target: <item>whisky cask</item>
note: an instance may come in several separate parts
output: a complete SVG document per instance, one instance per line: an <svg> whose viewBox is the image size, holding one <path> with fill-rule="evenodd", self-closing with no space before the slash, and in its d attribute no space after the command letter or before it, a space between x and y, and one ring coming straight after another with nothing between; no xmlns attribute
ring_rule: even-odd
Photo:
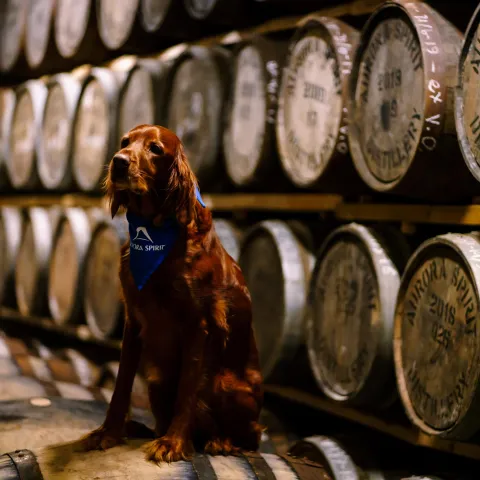
<svg viewBox="0 0 480 480"><path fill-rule="evenodd" d="M0 305L12 307L16 307L15 282L15 265L22 237L22 214L19 208L4 206L0 208L0 243L1 247L0 260Z"/></svg>
<svg viewBox="0 0 480 480"><path fill-rule="evenodd" d="M183 0L187 12L193 19L210 24L222 26L230 25L237 27L244 24L247 20L246 15L246 3L242 0Z"/></svg>
<svg viewBox="0 0 480 480"><path fill-rule="evenodd" d="M327 17L309 16L302 21L290 42L281 85L277 117L277 140L281 163L287 175L297 186L307 188L320 188L324 191L349 192L361 183L350 159L347 139L348 129L347 100L347 83L350 77L353 56L358 42L359 34L355 29L336 19Z"/></svg>
<svg viewBox="0 0 480 480"><path fill-rule="evenodd" d="M119 145L122 136L132 128L142 124L160 124L160 119L162 103L160 98L157 99L162 87L160 83L164 78L166 71L166 67L158 60L151 58L135 59L131 67L122 72L117 72L117 78L119 81L119 95L117 141Z"/></svg>
<svg viewBox="0 0 480 480"><path fill-rule="evenodd" d="M96 13L96 4L95 0L56 0L55 27L55 43L59 53L62 57L73 61L78 65L84 63L98 64L106 58L107 51L100 39L97 26Z"/></svg>
<svg viewBox="0 0 480 480"><path fill-rule="evenodd" d="M166 91L170 93L167 117L167 126L177 134L183 143L187 157L193 170L196 175L203 190L218 182L222 171L219 159L221 148L221 143L224 109L230 83L229 73L230 65L230 55L224 48L215 46L210 48L199 46L192 46L177 57L170 73Z"/></svg>
<svg viewBox="0 0 480 480"><path fill-rule="evenodd" d="M310 285L306 334L310 364L318 386L326 396L338 402L351 403L359 405L378 406L388 403L395 394L395 379L393 373L393 321L396 297L399 288L402 271L408 259L409 250L405 240L398 231L377 230L353 223L334 230L325 240L317 256Z"/></svg>
<svg viewBox="0 0 480 480"><path fill-rule="evenodd" d="M394 335L394 353L396 376L401 399L410 420L423 431L431 435L449 438L467 439L480 430L480 387L478 366L480 359L479 321L480 249L480 234L475 232L470 234L446 234L428 240L418 247L408 262L400 286L395 314Z"/></svg>
<svg viewBox="0 0 480 480"><path fill-rule="evenodd" d="M19 311L23 316L36 315L49 315L48 300L48 279L49 263L52 247L54 230L56 221L54 212L50 212L45 208L33 207L27 210L22 230L22 237L16 260L15 271L15 287L16 299Z"/></svg>
<svg viewBox="0 0 480 480"><path fill-rule="evenodd" d="M441 201L473 195L479 186L461 158L456 137L453 96L457 78L456 72L462 39L460 32L424 2L386 2L373 13L362 32L362 37L355 57L350 84L349 109L350 125L349 142L354 164L363 179L373 190Z"/></svg>
<svg viewBox="0 0 480 480"><path fill-rule="evenodd" d="M459 143L467 166L478 181L480 181L480 99L478 84L480 69L480 51L478 47L479 42L480 10L480 5L475 11L471 19L466 32L459 63L457 87L455 93L455 117Z"/></svg>
<svg viewBox="0 0 480 480"><path fill-rule="evenodd" d="M245 235L241 247L239 262L252 298L253 322L257 346L259 350L261 370L266 380L281 379L288 376L289 365L304 342L304 324L305 306L308 284L314 260L313 255L302 245L291 228L281 221L268 220L259 223L251 228Z"/></svg>
<svg viewBox="0 0 480 480"><path fill-rule="evenodd" d="M94 219L90 218L87 212L80 208L65 208L57 224L53 237L53 242L49 268L48 283L48 294L49 308L54 322L59 325L79 323L84 319L83 305L84 299L84 281L88 247L89 247Z"/></svg>
<svg viewBox="0 0 480 480"><path fill-rule="evenodd" d="M105 173L105 167L116 149L116 132L118 104L118 85L114 75L111 71L105 68L93 68L90 74L84 83L81 92L74 123L72 162L72 172L75 183L80 190L88 192L98 190Z"/></svg>
<svg viewBox="0 0 480 480"><path fill-rule="evenodd" d="M121 296L121 290L119 274L121 253L121 247L128 237L128 228L126 224L123 229L117 228L109 221L100 221L93 231L86 256L84 282L83 288L84 294L84 302L83 306L87 324L94 337L102 339L112 336L118 332L120 324L120 315L122 311Z"/></svg>
<svg viewBox="0 0 480 480"><path fill-rule="evenodd" d="M13 89L5 88L1 88L0 91L0 190L6 190L9 186L8 177L6 169L6 163L9 156L9 141L13 110L14 110L15 96Z"/></svg>
<svg viewBox="0 0 480 480"><path fill-rule="evenodd" d="M7 73L11 73L15 75L26 75L28 69L24 53L26 24L28 8L30 4L29 0L6 0L0 8L0 37L2 41L0 44L0 72Z"/></svg>
<svg viewBox="0 0 480 480"><path fill-rule="evenodd" d="M25 55L28 64L31 70L37 75L40 73L52 73L67 68L71 63L64 60L59 53L55 42L54 31L54 21L57 10L57 0L36 0L29 3L26 26Z"/></svg>
<svg viewBox="0 0 480 480"><path fill-rule="evenodd" d="M256 36L238 46L233 62L233 82L227 107L227 120L223 137L223 149L227 173L234 184L241 187L259 187L263 189L275 189L279 183L284 183L284 176L278 166L278 157L276 151L275 123L278 101L278 93L286 48L285 42L272 40L265 37Z"/></svg>
<svg viewBox="0 0 480 480"><path fill-rule="evenodd" d="M214 456L195 454L191 460L157 464L146 460L143 446L144 441L134 440L127 444L104 452L94 451L84 453L75 448L75 444L61 444L41 449L12 451L0 457L0 478L15 479L28 478L32 480L53 479L58 478L58 472L62 471L62 479L79 479L87 473L97 480L115 477L120 480L128 480L134 478L140 480L156 478L161 479L204 480L214 479L221 480L233 479L237 480L274 479L283 480L332 480L322 466L310 461L296 459L286 456L278 456L273 454L247 453L237 456ZM64 469L65 458L68 458L68 469Z"/></svg>
<svg viewBox="0 0 480 480"><path fill-rule="evenodd" d="M20 85L15 92L15 102L12 119L8 149L9 153L6 166L10 183L15 190L32 190L39 187L39 181L37 165L38 153L40 145L41 129L47 91L45 84L39 80L30 80Z"/></svg>
<svg viewBox="0 0 480 480"><path fill-rule="evenodd" d="M68 191L72 186L72 155L75 118L82 88L81 82L73 75L61 73L51 78L47 85L47 94L43 116L37 165L40 183L45 190L56 191Z"/></svg>
<svg viewBox="0 0 480 480"><path fill-rule="evenodd" d="M229 221L224 219L217 218L213 221L215 230L223 246L227 252L234 260L238 262L239 257L240 253L241 235L240 231L233 223Z"/></svg>
<svg viewBox="0 0 480 480"><path fill-rule="evenodd" d="M100 396L97 400L90 397L87 402L82 398L70 398L40 393L31 397L2 402L2 414L6 415L0 420L0 452L2 453L24 447L34 449L66 442L75 442L82 436L101 425L105 418L108 404ZM132 417L132 419L153 428L153 418L149 412L135 408ZM5 479L1 470L0 478Z"/></svg>
<svg viewBox="0 0 480 480"><path fill-rule="evenodd" d="M121 50L128 53L135 53L147 49L147 45L151 44L151 38L142 28L140 22L140 0L96 0L96 7L98 30L103 44L110 50Z"/></svg>
<svg viewBox="0 0 480 480"><path fill-rule="evenodd" d="M113 362L108 362L102 366L102 369L95 385L95 386L110 390L114 390L117 379L120 362L112 361ZM146 382L144 378L138 374L136 374L132 388L132 392L138 395L143 396L148 396L148 387Z"/></svg>

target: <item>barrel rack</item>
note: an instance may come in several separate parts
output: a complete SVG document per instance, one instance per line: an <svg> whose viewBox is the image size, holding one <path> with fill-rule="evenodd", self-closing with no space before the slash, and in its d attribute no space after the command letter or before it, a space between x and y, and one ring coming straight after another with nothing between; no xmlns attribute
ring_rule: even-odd
<svg viewBox="0 0 480 480"><path fill-rule="evenodd" d="M444 205L415 204L360 202L348 202L338 195L324 194L267 194L261 193L249 194L239 193L237 194L203 194L203 198L210 209L216 212L236 212L261 211L265 212L332 213L339 221L355 221L398 222L416 224L435 224L480 226L480 204ZM49 207L55 205L65 207L106 207L106 203L103 197L95 197L79 194L70 194L62 196L45 195L19 196L0 196L0 206L12 206L24 208L35 206Z"/></svg>

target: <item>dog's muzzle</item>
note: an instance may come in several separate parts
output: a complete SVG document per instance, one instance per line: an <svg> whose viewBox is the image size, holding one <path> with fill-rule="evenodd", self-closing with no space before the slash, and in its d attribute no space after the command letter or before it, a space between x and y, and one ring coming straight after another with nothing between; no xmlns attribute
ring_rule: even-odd
<svg viewBox="0 0 480 480"><path fill-rule="evenodd" d="M123 180L127 178L128 170L130 164L130 160L127 156L120 154L116 154L113 159L113 163L111 172L112 180Z"/></svg>

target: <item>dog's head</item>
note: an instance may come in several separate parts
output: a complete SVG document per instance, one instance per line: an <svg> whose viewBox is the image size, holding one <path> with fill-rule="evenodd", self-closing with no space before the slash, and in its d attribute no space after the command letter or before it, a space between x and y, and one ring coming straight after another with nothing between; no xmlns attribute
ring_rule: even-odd
<svg viewBox="0 0 480 480"><path fill-rule="evenodd" d="M110 201L112 218L116 214L120 206L124 206L145 217L165 217L175 213L179 222L183 224L189 224L192 220L195 213L196 193L196 178L191 169L180 141L174 133L164 127L149 125L140 125L129 131L121 140L120 150L113 157L109 165L105 185L106 194Z"/></svg>

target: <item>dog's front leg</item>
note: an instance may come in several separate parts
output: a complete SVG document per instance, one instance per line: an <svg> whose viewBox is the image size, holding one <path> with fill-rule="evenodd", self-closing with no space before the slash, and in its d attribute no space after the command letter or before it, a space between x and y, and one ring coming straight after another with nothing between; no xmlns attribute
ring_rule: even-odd
<svg viewBox="0 0 480 480"><path fill-rule="evenodd" d="M81 439L82 445L85 450L102 449L108 449L122 442L122 438L124 434L125 423L128 415L133 384L140 360L142 345L137 324L126 316L123 337L119 369L114 391L107 413L106 418L102 426Z"/></svg>
<svg viewBox="0 0 480 480"><path fill-rule="evenodd" d="M175 405L175 413L166 435L148 444L146 452L147 459L159 462L165 461L170 462L188 458L193 451L191 437L192 425L195 419L195 413L197 402L197 395L203 380L203 366L205 346L208 334L206 320L202 319L200 323L193 328L193 332L184 344L182 354L182 363L177 395Z"/></svg>

